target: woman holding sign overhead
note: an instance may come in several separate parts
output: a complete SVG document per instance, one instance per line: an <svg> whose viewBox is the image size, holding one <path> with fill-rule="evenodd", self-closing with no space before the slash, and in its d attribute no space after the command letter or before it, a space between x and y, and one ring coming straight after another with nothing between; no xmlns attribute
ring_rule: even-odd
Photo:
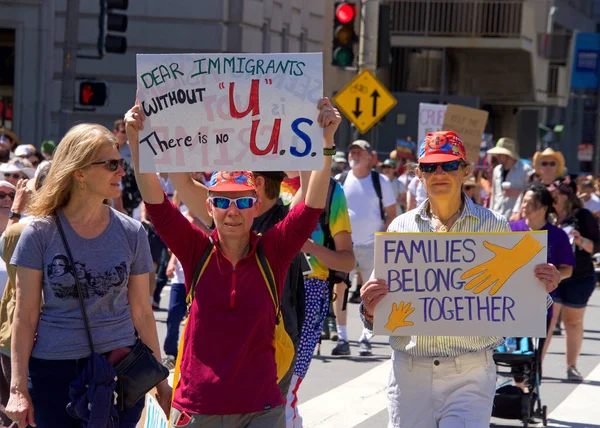
<svg viewBox="0 0 600 428"><path fill-rule="evenodd" d="M495 391L496 368L493 362L492 351L504 341L500 337L446 336L392 336L389 341L394 351L392 356L393 366L388 385L388 395L389 427L413 428L488 427ZM473 203L462 191L463 184L468 178L471 172L463 143L457 134L451 131L441 131L428 134L420 144L417 175L427 190L429 198L415 209L396 218L389 226L388 232L465 232L482 232L493 233L510 232L510 227L505 218ZM359 308L365 327L372 329L375 306L388 294L388 285L385 280L372 277L361 289L362 303ZM555 289L560 279L560 273L552 264L546 264L535 267L535 274L545 285L548 292ZM403 323L413 310L401 305L394 315L398 323Z"/></svg>
<svg viewBox="0 0 600 428"><path fill-rule="evenodd" d="M258 428L285 427L285 418L282 395L277 382L289 369L293 355L293 344L283 329L279 305L286 274L293 258L300 250L316 226L326 200L332 156L337 151L333 147L333 136L342 118L325 97L314 108L320 110L317 126L323 127L324 161L322 171L313 171L304 202L294 207L284 219L260 237L251 230L254 218L258 216L261 202L258 198L254 175L248 171L219 171L214 173L208 187L200 191L209 196L204 205L215 225L215 230L209 235L192 225L166 197L155 174L141 174L139 166L139 133L144 127L144 115L138 103L124 116L134 162L137 181L147 210L158 233L179 260L183 268L190 312L177 360L170 426L185 426L191 428L224 426ZM190 183L189 174L174 174L174 184L179 193L183 189L177 175L186 175Z"/></svg>

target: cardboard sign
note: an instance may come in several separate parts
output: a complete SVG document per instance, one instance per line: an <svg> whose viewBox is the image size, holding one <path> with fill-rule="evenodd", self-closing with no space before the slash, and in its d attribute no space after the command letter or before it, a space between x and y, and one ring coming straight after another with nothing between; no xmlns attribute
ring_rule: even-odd
<svg viewBox="0 0 600 428"><path fill-rule="evenodd" d="M447 105L439 104L419 103L419 110L418 133L418 140L419 144L425 137L427 133L434 132L442 130Z"/></svg>
<svg viewBox="0 0 600 428"><path fill-rule="evenodd" d="M485 336L546 337L546 292L543 283L534 277L535 265L546 263L547 232L526 233L377 233L375 237L375 277L387 280L389 292L375 308L374 333L384 335Z"/></svg>
<svg viewBox="0 0 600 428"><path fill-rule="evenodd" d="M319 112L316 105L323 95L322 54L318 53L289 54L195 54L137 55L137 82L139 102L146 116L144 130L140 132L140 172L189 172L223 170L257 170L268 171L291 170L321 170L323 165L322 144L323 131L317 121Z"/></svg>
<svg viewBox="0 0 600 428"><path fill-rule="evenodd" d="M442 130L448 130L455 131L463 141L467 154L467 160L474 163L478 161L480 148L488 116L487 111L457 105L449 104L445 112Z"/></svg>

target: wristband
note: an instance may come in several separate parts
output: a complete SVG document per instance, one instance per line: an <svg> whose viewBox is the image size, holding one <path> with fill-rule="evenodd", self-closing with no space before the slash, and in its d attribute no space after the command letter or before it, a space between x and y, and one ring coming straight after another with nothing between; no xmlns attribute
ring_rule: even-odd
<svg viewBox="0 0 600 428"><path fill-rule="evenodd" d="M368 322L372 324L374 320L374 316L370 315L366 312L366 308L364 305L364 303L362 303L362 313L364 317Z"/></svg>
<svg viewBox="0 0 600 428"><path fill-rule="evenodd" d="M323 148L323 154L327 156L333 156L336 154L337 150L335 144L333 147L329 148Z"/></svg>

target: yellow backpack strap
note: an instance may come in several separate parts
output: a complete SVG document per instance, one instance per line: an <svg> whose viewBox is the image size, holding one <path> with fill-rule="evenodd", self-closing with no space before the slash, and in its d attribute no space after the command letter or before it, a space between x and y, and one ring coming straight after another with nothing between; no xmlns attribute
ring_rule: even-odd
<svg viewBox="0 0 600 428"><path fill-rule="evenodd" d="M258 240L255 256L264 279L268 287L275 307L276 315L276 321L278 325L281 314L280 304L276 284L274 279L274 275L268 261L265 256L260 240Z"/></svg>
<svg viewBox="0 0 600 428"><path fill-rule="evenodd" d="M214 248L214 244L211 237L209 239L209 243L201 257L196 267L189 292L186 298L186 302L189 308L194 298L195 294L195 289L199 280L205 269L210 259L212 252Z"/></svg>
<svg viewBox="0 0 600 428"><path fill-rule="evenodd" d="M195 294L195 289L200 278L204 272L207 266L214 249L214 243L210 237L210 242L201 257L196 267L191 285L190 290L186 298L186 303L189 309L194 298ZM174 398L175 393L180 377L180 367L184 346L185 331L190 317L188 317L185 322L178 349L178 353L175 366L172 390L172 401Z"/></svg>

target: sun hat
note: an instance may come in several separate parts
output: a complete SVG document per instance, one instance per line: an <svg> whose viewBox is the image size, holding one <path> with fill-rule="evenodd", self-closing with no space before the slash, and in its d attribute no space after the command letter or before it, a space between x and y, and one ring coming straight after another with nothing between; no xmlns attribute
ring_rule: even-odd
<svg viewBox="0 0 600 428"><path fill-rule="evenodd" d="M2 140L2 137L5 136L9 138L10 138L14 145L18 145L20 144L20 140L15 133L5 128L0 128L0 140Z"/></svg>
<svg viewBox="0 0 600 428"><path fill-rule="evenodd" d="M510 138L504 137L499 139L494 148L488 150L487 154L497 155L500 154L507 155L516 160L520 158L516 151L516 142Z"/></svg>
<svg viewBox="0 0 600 428"><path fill-rule="evenodd" d="M35 173L35 169L30 162L26 159L16 157L12 159L7 163L0 164L0 173L16 173L21 172L27 176L27 178L32 178Z"/></svg>
<svg viewBox="0 0 600 428"><path fill-rule="evenodd" d="M249 171L217 171L213 173L208 186L208 191L215 192L219 192L252 191L256 191L255 176Z"/></svg>
<svg viewBox="0 0 600 428"><path fill-rule="evenodd" d="M14 191L16 192L17 189L16 188L13 184L9 182L4 180L0 180L0 187L5 187L9 188Z"/></svg>
<svg viewBox="0 0 600 428"><path fill-rule="evenodd" d="M462 141L454 131L437 131L428 133L419 146L419 163L442 163L457 160L461 160L467 163L465 148Z"/></svg>
<svg viewBox="0 0 600 428"><path fill-rule="evenodd" d="M535 170L539 175L541 172L541 162L543 158L551 157L555 160L557 164L556 177L560 177L564 175L566 171L565 166L565 161L564 157L561 152L557 152L551 148L547 148L541 152L536 152L533 157L533 165Z"/></svg>

